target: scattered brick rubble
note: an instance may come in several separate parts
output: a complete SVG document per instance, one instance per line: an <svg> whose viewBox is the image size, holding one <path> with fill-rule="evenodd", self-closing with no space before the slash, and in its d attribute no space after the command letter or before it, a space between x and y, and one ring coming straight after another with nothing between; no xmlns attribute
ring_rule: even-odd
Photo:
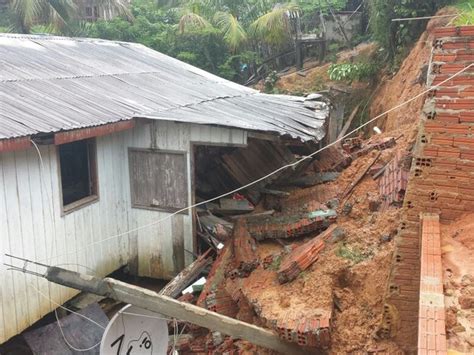
<svg viewBox="0 0 474 355"><path fill-rule="evenodd" d="M382 196L383 204L382 208L385 209L390 205L395 204L393 205L401 206L403 202L408 182L408 178L410 167L407 163L407 157L402 156L401 152L398 152L393 160L386 166L384 173L380 179L379 182L380 195ZM410 160L408 160L409 164Z"/></svg>
<svg viewBox="0 0 474 355"><path fill-rule="evenodd" d="M256 240L271 239L283 239L300 237L309 233L318 232L323 230L336 221L337 217L337 213L333 210L330 209L322 210L323 209L303 214L287 216L268 217L263 221L249 225L249 232Z"/></svg>
<svg viewBox="0 0 474 355"><path fill-rule="evenodd" d="M474 210L474 159L473 146L474 68L429 92L424 110L424 116L412 157L402 152L395 155L379 153L380 159L367 172L378 180L379 187L365 193L370 212L378 211L403 205L398 233L394 240L395 250L386 292L382 325L376 335L380 337L393 337L405 350L424 354L433 353L446 354L446 338L439 237L439 222L455 220L460 214ZM336 209L342 215L354 207L353 215L358 212L355 199L348 202L341 198L342 188L336 184L318 185L294 191L283 199L278 197L274 215L250 219L247 229L244 223L238 222L232 237L220 252L197 304L203 307L272 329L285 339L305 347L314 353L319 349L329 348L335 336L333 329L336 313L333 309L334 295L319 303L321 295L314 295L313 301L319 304L294 311L297 305L289 303L272 308L269 303L286 302L278 298L278 292L294 285L306 287L304 277L297 278L306 270L318 271L318 259L327 258L330 244L324 241L331 237L337 222ZM434 86L474 61L474 26L454 28L442 28L435 31L435 37L432 64L429 74ZM321 173L340 172L354 160L373 150L380 151L394 146L398 139L390 137L382 139L375 137L372 141L366 142L353 139L345 142L343 148L332 147L311 164L311 179ZM238 342L217 332L203 332L193 328L193 335L183 347L190 353L240 353ZM263 254L261 261L254 247L263 239L280 240L280 244L293 243L280 251ZM296 237L313 237L303 244ZM383 235L385 246L392 239ZM420 212L424 216L420 224Z"/></svg>
<svg viewBox="0 0 474 355"><path fill-rule="evenodd" d="M308 242L298 247L286 256L284 256L278 272L278 279L280 283L285 283L294 280L299 274L310 266L319 258L319 254L324 247L326 240L336 228L336 225L333 225L317 237L314 238Z"/></svg>

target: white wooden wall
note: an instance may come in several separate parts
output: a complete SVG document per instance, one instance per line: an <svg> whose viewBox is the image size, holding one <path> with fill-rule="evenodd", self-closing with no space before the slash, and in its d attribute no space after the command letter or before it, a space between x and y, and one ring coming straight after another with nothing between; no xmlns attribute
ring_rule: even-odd
<svg viewBox="0 0 474 355"><path fill-rule="evenodd" d="M187 151L189 182L189 201L192 201L191 180L191 161L190 142L201 143L245 145L247 138L246 131L168 122L138 124L134 129L97 139L97 161L98 167L99 201L62 216L60 212L59 178L55 146L40 146L44 166L43 170L34 148L23 151L0 154L0 282L0 343L19 333L55 308L75 295L76 291L49 283L43 279L6 270L2 263L10 260L3 255L7 253L85 273L103 276L138 258L139 275L160 278L171 278L176 271L173 262L172 243L173 233L183 233L185 249L193 251L192 219L190 214L180 214L150 227L115 238L109 238L166 217L168 213L155 211L131 208L129 179L128 148L148 148ZM187 264L191 261L191 256L185 252Z"/></svg>

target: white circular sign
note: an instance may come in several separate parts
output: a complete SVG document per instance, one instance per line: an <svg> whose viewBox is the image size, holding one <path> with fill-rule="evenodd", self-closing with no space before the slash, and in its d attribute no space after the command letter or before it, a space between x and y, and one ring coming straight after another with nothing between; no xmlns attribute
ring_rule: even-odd
<svg viewBox="0 0 474 355"><path fill-rule="evenodd" d="M100 355L166 355L168 346L168 328L167 323L162 315L130 305L128 305L123 308L112 318L107 327L102 338L100 349Z"/></svg>

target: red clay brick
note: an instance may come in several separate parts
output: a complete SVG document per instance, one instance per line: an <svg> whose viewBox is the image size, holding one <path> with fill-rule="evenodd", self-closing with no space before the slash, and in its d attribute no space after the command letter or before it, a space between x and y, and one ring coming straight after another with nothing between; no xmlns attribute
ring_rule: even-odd
<svg viewBox="0 0 474 355"><path fill-rule="evenodd" d="M436 38L451 37L469 37L474 36L474 26L462 26L460 27L441 27L434 30L434 37Z"/></svg>

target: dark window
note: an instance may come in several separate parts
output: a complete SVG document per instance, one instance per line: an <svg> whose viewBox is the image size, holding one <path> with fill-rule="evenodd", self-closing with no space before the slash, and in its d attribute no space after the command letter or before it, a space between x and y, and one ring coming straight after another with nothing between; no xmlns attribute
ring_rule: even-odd
<svg viewBox="0 0 474 355"><path fill-rule="evenodd" d="M92 17L93 13L92 11L92 7L86 7L85 9L86 17Z"/></svg>
<svg viewBox="0 0 474 355"><path fill-rule="evenodd" d="M140 149L129 149L129 156L131 193L132 203L133 207L171 211L175 211L183 208L188 205L188 188L187 165L186 154L181 152L174 152Z"/></svg>
<svg viewBox="0 0 474 355"><path fill-rule="evenodd" d="M83 203L93 200L93 197L97 198L96 160L96 148L94 140L82 140L71 143L63 144L58 147L60 167L63 204L64 210L79 206Z"/></svg>
<svg viewBox="0 0 474 355"><path fill-rule="evenodd" d="M99 14L99 10L97 6L94 6L94 18L98 18L100 17Z"/></svg>

